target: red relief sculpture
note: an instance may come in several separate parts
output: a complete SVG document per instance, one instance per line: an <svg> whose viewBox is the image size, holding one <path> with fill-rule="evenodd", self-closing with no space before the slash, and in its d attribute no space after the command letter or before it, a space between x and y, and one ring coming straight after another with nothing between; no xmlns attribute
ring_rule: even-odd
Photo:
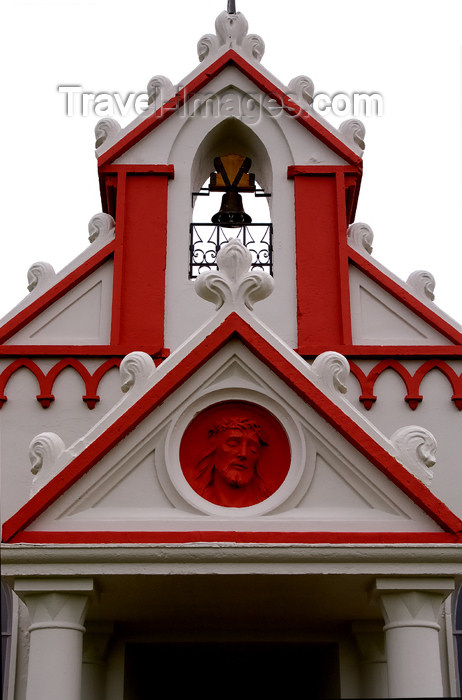
<svg viewBox="0 0 462 700"><path fill-rule="evenodd" d="M273 494L282 484L288 472L290 464L290 446L284 428L272 414L258 405L241 401L230 401L213 405L195 416L184 432L180 447L180 462L183 473L190 486L203 498L214 504L227 507L242 507L251 506L261 502Z"/></svg>

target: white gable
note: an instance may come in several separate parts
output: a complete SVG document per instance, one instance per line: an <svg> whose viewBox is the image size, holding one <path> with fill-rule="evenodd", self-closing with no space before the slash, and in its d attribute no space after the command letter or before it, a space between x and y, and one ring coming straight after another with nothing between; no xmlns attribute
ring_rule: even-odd
<svg viewBox="0 0 462 700"><path fill-rule="evenodd" d="M109 344L110 338L112 291L112 261L108 261L72 289L68 290L63 297L55 302L42 312L22 329L6 341L6 345L59 344L72 344L76 345L91 344Z"/></svg>
<svg viewBox="0 0 462 700"><path fill-rule="evenodd" d="M312 408L308 405L237 339L230 342L212 357L119 443L99 462L31 524L28 530L63 531L216 531L232 529L238 531L266 531L413 532L417 531L440 532L440 528ZM229 400L255 403L271 412L283 425L289 439L291 450L291 466L284 482L278 491L261 503L246 508L227 508L210 503L192 490L183 475L179 461L179 445L184 429L195 415L209 405Z"/></svg>
<svg viewBox="0 0 462 700"><path fill-rule="evenodd" d="M350 281L351 317L353 342L359 345L363 344L382 345L451 345L450 341L444 336L433 328L416 314L354 266L350 265L349 271Z"/></svg>

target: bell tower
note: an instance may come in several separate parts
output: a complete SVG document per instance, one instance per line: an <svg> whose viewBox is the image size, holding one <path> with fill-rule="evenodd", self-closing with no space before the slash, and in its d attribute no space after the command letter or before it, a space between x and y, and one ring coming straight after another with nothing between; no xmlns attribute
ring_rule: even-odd
<svg viewBox="0 0 462 700"><path fill-rule="evenodd" d="M175 96L174 87L160 75L149 81L153 91L150 114L112 146L110 136L97 149L104 204L110 214L115 187L118 225L128 259L115 268L114 293L121 317L113 320L113 340L135 342L141 333L155 345L173 349L207 317L205 307L189 293L192 279L200 268L206 270L227 234L191 228L191 260L183 239L191 221L187 203L204 193L223 192L222 206L209 223L221 229L243 227L241 235L254 249L254 262L269 268L275 279L279 313L275 317L273 304L262 304L261 316L275 325L288 344L306 354L313 348L350 345L347 228L354 218L362 171L361 140L354 136L360 125L349 122L338 132L311 110L310 80L302 76L293 80L288 89L259 65L265 47L258 35L248 35L246 19L238 12L223 12L216 21L216 35L205 35L198 44L202 73L194 71L186 84ZM253 228L242 202L242 193L255 191L255 177L268 201L272 220L260 232ZM144 324L139 314L143 298L157 319ZM202 238L213 236L215 241L208 252ZM164 338L160 330L165 293ZM208 192L204 192L203 183L210 177Z"/></svg>

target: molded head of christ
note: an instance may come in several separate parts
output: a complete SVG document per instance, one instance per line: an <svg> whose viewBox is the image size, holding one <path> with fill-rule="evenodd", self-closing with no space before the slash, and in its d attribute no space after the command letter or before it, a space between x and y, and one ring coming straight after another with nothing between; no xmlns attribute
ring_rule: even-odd
<svg viewBox="0 0 462 700"><path fill-rule="evenodd" d="M269 459L271 451L271 442L266 439L268 431L264 429L259 421L243 414L219 417L207 430L205 443L200 453L195 457L188 458L184 449L182 459L183 471L189 483L196 492L211 503L227 507L245 507L261 502L270 496L280 484L280 479L276 478Z"/></svg>

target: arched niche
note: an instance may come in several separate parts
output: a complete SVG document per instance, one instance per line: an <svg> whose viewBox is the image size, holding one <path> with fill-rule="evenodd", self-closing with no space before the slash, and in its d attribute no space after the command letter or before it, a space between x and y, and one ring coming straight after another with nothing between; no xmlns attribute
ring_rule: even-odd
<svg viewBox="0 0 462 700"><path fill-rule="evenodd" d="M268 152L262 141L252 129L241 121L234 117L228 117L221 122L207 134L199 146L194 157L191 170L191 192L198 192L203 184L214 170L214 157L235 154L249 157L253 163L251 169L255 174L256 180L266 193L271 193L273 181L272 167Z"/></svg>

